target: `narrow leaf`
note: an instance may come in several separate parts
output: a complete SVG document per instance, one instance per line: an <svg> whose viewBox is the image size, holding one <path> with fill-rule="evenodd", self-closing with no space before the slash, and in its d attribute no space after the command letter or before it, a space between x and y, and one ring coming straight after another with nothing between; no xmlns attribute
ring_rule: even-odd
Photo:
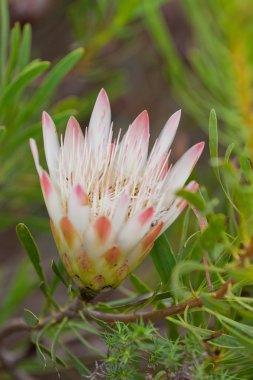
<svg viewBox="0 0 253 380"><path fill-rule="evenodd" d="M225 161L228 162L229 162L230 157L235 146L235 143L231 143L226 150L225 155Z"/></svg>
<svg viewBox="0 0 253 380"><path fill-rule="evenodd" d="M193 206L200 211L204 211L206 207L204 200L200 195L199 193L195 193L182 189L177 192L177 194L186 200Z"/></svg>
<svg viewBox="0 0 253 380"><path fill-rule="evenodd" d="M0 126L0 142L3 140L6 134L6 127L4 126Z"/></svg>
<svg viewBox="0 0 253 380"><path fill-rule="evenodd" d="M218 144L218 136L217 119L216 114L214 109L212 109L210 113L209 122L209 149L210 153L211 161L215 175L224 193L231 204L236 211L239 212L239 211L230 196L228 188L225 188L222 182L220 173L219 168Z"/></svg>
<svg viewBox="0 0 253 380"><path fill-rule="evenodd" d="M12 103L14 98L29 84L36 78L44 72L49 66L49 62L43 62L33 61L16 77L14 81L9 84L6 88L2 96L1 102L0 103L0 107L3 108L6 104L10 104Z"/></svg>
<svg viewBox="0 0 253 380"><path fill-rule="evenodd" d="M44 335L52 326L52 321L49 322L49 323L45 325L37 335L35 341L36 348L37 354L43 365L46 366L46 358L43 352L43 347L40 343L40 340Z"/></svg>
<svg viewBox="0 0 253 380"><path fill-rule="evenodd" d="M52 342L51 351L51 357L54 362L56 359L56 351L57 343L61 333L65 326L68 320L68 319L66 316L58 326L56 329L56 331Z"/></svg>
<svg viewBox="0 0 253 380"><path fill-rule="evenodd" d="M32 328L36 327L39 323L39 319L38 318L33 312L28 309L24 309L24 319L28 326L32 327Z"/></svg>
<svg viewBox="0 0 253 380"><path fill-rule="evenodd" d="M131 283L134 287L140 294L144 294L152 292L152 289L148 286L137 276L133 274L131 274L130 279Z"/></svg>
<svg viewBox="0 0 253 380"><path fill-rule="evenodd" d="M26 24L23 29L22 38L19 52L18 63L18 68L20 72L29 62L30 58L31 45L32 33L30 24Z"/></svg>
<svg viewBox="0 0 253 380"><path fill-rule="evenodd" d="M21 223L19 223L16 228L16 233L27 254L30 259L39 278L43 283L46 283L45 275L44 275L40 262L40 256L39 251L33 238L28 228L25 224Z"/></svg>
<svg viewBox="0 0 253 380"><path fill-rule="evenodd" d="M215 165L214 166L214 171L217 178L220 178L219 171L217 166L218 158L218 138L217 119L216 114L214 109L212 109L210 113L209 122L209 145L210 155L211 159Z"/></svg>
<svg viewBox="0 0 253 380"><path fill-rule="evenodd" d="M164 285L168 283L170 279L172 270L176 264L176 259L168 241L165 234L163 234L157 239L151 252L151 256L155 266L158 272L162 282Z"/></svg>
<svg viewBox="0 0 253 380"><path fill-rule="evenodd" d="M243 154L240 158L240 165L244 175L247 181L249 181L251 184L253 180L253 173L251 165L249 158L244 155Z"/></svg>
<svg viewBox="0 0 253 380"><path fill-rule="evenodd" d="M11 32L10 54L10 56L7 70L6 77L6 81L8 84L10 80L13 72L15 68L17 61L18 53L19 49L20 35L20 26L17 22Z"/></svg>
<svg viewBox="0 0 253 380"><path fill-rule="evenodd" d="M68 288L69 285L68 284L62 275L61 271L60 270L54 260L52 260L52 262L51 266L53 271L58 279Z"/></svg>
<svg viewBox="0 0 253 380"><path fill-rule="evenodd" d="M64 368L68 368L67 364L58 356L57 357L56 355L55 360L56 363ZM40 343L40 352L44 351L42 352L46 353L49 357L51 357L51 353L49 349L44 345ZM43 361L44 363L45 358L44 354L43 356L44 360Z"/></svg>
<svg viewBox="0 0 253 380"><path fill-rule="evenodd" d="M48 74L35 94L31 100L30 104L26 108L17 120L17 124L22 122L29 117L30 117L39 109L46 106L54 92L60 82L73 67L80 59L83 54L83 49L80 48L70 53L59 62Z"/></svg>
<svg viewBox="0 0 253 380"><path fill-rule="evenodd" d="M0 26L1 34L0 39L1 43L0 56L0 76L1 86L4 87L5 79L5 72L7 64L7 47L8 41L9 23L9 19L8 4L7 0L1 0L0 5L0 10L1 14L0 21L1 25Z"/></svg>

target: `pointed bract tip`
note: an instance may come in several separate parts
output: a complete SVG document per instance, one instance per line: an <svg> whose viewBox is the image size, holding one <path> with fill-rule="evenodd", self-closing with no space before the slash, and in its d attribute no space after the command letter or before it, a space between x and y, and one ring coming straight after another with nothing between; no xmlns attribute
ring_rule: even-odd
<svg viewBox="0 0 253 380"><path fill-rule="evenodd" d="M181 117L181 110L179 110L175 112L170 116L165 125L165 127L170 128L168 129L175 128L173 129L177 130Z"/></svg>
<svg viewBox="0 0 253 380"><path fill-rule="evenodd" d="M180 119L182 112L182 110L181 109L177 110L174 114L173 112L172 116L177 117Z"/></svg>
<svg viewBox="0 0 253 380"><path fill-rule="evenodd" d="M171 116L168 121L173 122L173 124L177 129L181 116L181 110L179 110L177 111L171 115Z"/></svg>
<svg viewBox="0 0 253 380"><path fill-rule="evenodd" d="M194 149L197 153L198 151L199 156L200 156L204 148L205 144L205 142L204 141L197 143L194 147Z"/></svg>
<svg viewBox="0 0 253 380"><path fill-rule="evenodd" d="M49 114L45 111L43 111L42 114L42 119L50 118Z"/></svg>
<svg viewBox="0 0 253 380"><path fill-rule="evenodd" d="M149 123L149 115L147 110L143 110L137 117L136 120L139 119L145 121L147 123Z"/></svg>
<svg viewBox="0 0 253 380"><path fill-rule="evenodd" d="M162 133L162 137L164 132L165 133L168 133L170 137L170 142L171 144L173 140L175 135L180 121L181 115L181 110L179 110L174 113L174 115L173 113L167 121L161 133Z"/></svg>
<svg viewBox="0 0 253 380"><path fill-rule="evenodd" d="M199 159L201 155L205 145L205 142L199 142L193 146L185 153L184 157L186 157L186 156L191 160L193 160L193 165L192 169L194 167L196 163Z"/></svg>
<svg viewBox="0 0 253 380"><path fill-rule="evenodd" d="M106 104L109 104L109 99L107 94L104 88L103 87L100 91L98 97L96 98Z"/></svg>
<svg viewBox="0 0 253 380"><path fill-rule="evenodd" d="M52 122L52 119L49 114L45 111L43 111L42 114L42 122L43 128L50 127Z"/></svg>
<svg viewBox="0 0 253 380"><path fill-rule="evenodd" d="M72 115L69 119L67 124L66 131L71 132L73 130L75 131L76 137L77 137L80 131L80 126L76 118Z"/></svg>
<svg viewBox="0 0 253 380"><path fill-rule="evenodd" d="M137 136L134 134L138 131L139 132L144 132L144 137L149 137L149 116L147 111L145 110L138 115L130 126L131 134L133 133L134 136Z"/></svg>
<svg viewBox="0 0 253 380"><path fill-rule="evenodd" d="M77 123L79 122L77 120L72 114L69 118L68 122Z"/></svg>

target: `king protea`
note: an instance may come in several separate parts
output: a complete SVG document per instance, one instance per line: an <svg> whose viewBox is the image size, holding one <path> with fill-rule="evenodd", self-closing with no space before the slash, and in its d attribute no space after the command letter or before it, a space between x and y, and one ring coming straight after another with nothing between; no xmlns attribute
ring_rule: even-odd
<svg viewBox="0 0 253 380"><path fill-rule="evenodd" d="M204 146L203 142L196 144L185 153L174 166L169 164L170 148L180 120L180 110L173 114L165 125L148 156L149 134L149 122L148 113L144 110L134 121L121 139L121 130L117 137L113 137L110 106L106 92L102 89L97 98L91 117L89 125L84 134L75 118L70 116L66 129L65 135L61 137L59 142L54 122L45 111L42 116L44 147L49 174L40 166L36 142L31 138L30 144L48 212L51 220L52 232L63 263L69 275L83 288L95 292L108 287L116 287L143 261L150 251L156 238L164 232L175 220L188 203L176 195L177 191L183 187L200 156ZM186 188L190 191L195 191L199 188L196 182L190 182Z"/></svg>

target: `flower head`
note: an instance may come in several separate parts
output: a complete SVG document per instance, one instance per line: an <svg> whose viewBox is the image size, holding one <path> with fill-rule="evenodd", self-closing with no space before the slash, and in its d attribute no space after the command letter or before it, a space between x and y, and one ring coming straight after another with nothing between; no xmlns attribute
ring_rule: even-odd
<svg viewBox="0 0 253 380"><path fill-rule="evenodd" d="M197 144L187 151L174 166L169 164L169 149L174 138L180 119L180 110L172 115L164 127L148 157L149 131L149 121L147 111L142 112L132 123L121 139L121 130L117 137L113 137L110 106L106 92L102 89L96 101L85 136L74 116L69 119L64 138L62 135L59 143L54 123L48 114L44 112L42 117L44 146L49 174L40 166L36 142L31 138L30 144L36 167L38 172L45 201L51 221L52 232L62 260L68 273L81 287L97 291L107 287L116 287L140 264L150 251L156 238L166 230L188 204L174 194L184 185L200 156L204 146L203 142ZM186 187L191 191L197 191L198 185L193 181Z"/></svg>

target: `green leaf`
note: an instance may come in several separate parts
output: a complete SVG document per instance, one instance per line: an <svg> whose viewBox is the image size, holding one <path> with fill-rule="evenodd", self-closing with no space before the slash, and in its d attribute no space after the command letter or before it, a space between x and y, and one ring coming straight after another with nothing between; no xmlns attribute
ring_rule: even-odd
<svg viewBox="0 0 253 380"><path fill-rule="evenodd" d="M52 270L53 270L55 275L54 275L53 279L52 279L48 289L47 292L50 298L55 306L55 302L52 298L53 295L59 283L62 282L67 288L68 292L70 291L71 293L76 295L77 296L79 295L76 289L70 287L70 279L65 280L63 274L67 275L65 269L60 259L58 262L58 266L52 259ZM58 304L56 308L59 308Z"/></svg>
<svg viewBox="0 0 253 380"><path fill-rule="evenodd" d="M226 269L229 274L230 277L237 282L239 282L243 285L248 284L252 285L253 283L253 264L247 264L247 266L246 267L242 267L238 266L233 263L231 263L226 265Z"/></svg>
<svg viewBox="0 0 253 380"><path fill-rule="evenodd" d="M168 283L170 279L172 270L176 264L176 259L165 234L163 234L157 239L151 252L151 256L154 264L158 272L162 282L164 285Z"/></svg>
<svg viewBox="0 0 253 380"><path fill-rule="evenodd" d="M39 356L40 354L42 361L43 359L43 363L45 362L45 358L44 354L42 358L41 353L42 352L46 353L49 357L51 357L51 353L49 349L44 345L40 343L40 349ZM64 368L68 368L68 366L58 355L57 357L56 355L55 360L56 363Z"/></svg>
<svg viewBox="0 0 253 380"><path fill-rule="evenodd" d="M0 142L3 140L6 134L6 127L4 126L0 126Z"/></svg>
<svg viewBox="0 0 253 380"><path fill-rule="evenodd" d="M219 171L217 166L218 158L218 138L217 119L216 114L214 109L212 109L210 113L209 122L209 147L211 160L214 162L214 171L217 178L220 178Z"/></svg>
<svg viewBox="0 0 253 380"><path fill-rule="evenodd" d="M66 281L62 275L61 271L60 270L54 260L52 260L52 262L51 267L53 271L59 280L68 288L69 284Z"/></svg>
<svg viewBox="0 0 253 380"><path fill-rule="evenodd" d="M172 301L172 293L169 291L163 291L165 292L158 293L152 292L143 294L138 296L134 296L114 301L109 302L111 303L101 304L100 302L100 310L106 312L111 312L111 311L115 312L115 310L124 309L138 305L146 306L151 304L156 303L156 307L158 307L164 303L158 302L157 304L157 301L167 300L166 301L167 304Z"/></svg>
<svg viewBox="0 0 253 380"><path fill-rule="evenodd" d="M36 350L37 358L38 360L41 365L45 365L43 366L46 367L46 358L43 352L44 351L43 346L44 345L38 345L36 346Z"/></svg>
<svg viewBox="0 0 253 380"><path fill-rule="evenodd" d="M221 214L216 214L218 215L213 215L209 218L207 227L205 229L202 233L199 240L203 248L204 249L208 251L214 249L217 244L222 238L224 236L225 226L225 216Z"/></svg>
<svg viewBox="0 0 253 380"><path fill-rule="evenodd" d="M6 77L6 83L9 83L10 80L13 72L15 68L17 61L18 53L19 49L20 35L21 35L20 30L20 24L18 23L17 22L11 32L10 54L10 56L7 70Z"/></svg>
<svg viewBox="0 0 253 380"><path fill-rule="evenodd" d="M1 25L0 26L1 34L0 39L1 43L0 56L0 80L2 88L4 87L5 79L5 72L7 65L7 47L8 41L9 23L9 19L8 4L7 0L1 0L0 9L1 14L0 21Z"/></svg>
<svg viewBox="0 0 253 380"><path fill-rule="evenodd" d="M200 211L204 211L206 207L205 201L204 200L200 195L199 193L195 193L182 189L177 192L177 196L178 195L189 202L190 204Z"/></svg>
<svg viewBox="0 0 253 380"><path fill-rule="evenodd" d="M56 359L56 351L57 343L59 339L60 335L66 324L68 322L68 318L66 316L61 322L56 329L52 343L51 350L51 357L54 362Z"/></svg>
<svg viewBox="0 0 253 380"><path fill-rule="evenodd" d="M96 335L101 336L101 331L100 331L91 325L88 321L84 319L85 320L79 321L70 320L69 325L74 327L75 328L79 330L79 329L92 334ZM81 317L81 313L80 311L80 315Z"/></svg>
<svg viewBox="0 0 253 380"><path fill-rule="evenodd" d="M188 287L185 286L183 282L183 276L191 274L195 271L197 272L195 273L205 272L207 271L211 273L224 273L224 269L211 265L207 265L201 264L197 261L189 260L187 261L186 260L178 262L173 271L171 278L171 286L172 292L173 292L179 297L180 297L184 298L189 296L189 294Z"/></svg>
<svg viewBox="0 0 253 380"><path fill-rule="evenodd" d="M44 366L46 366L46 358L44 354L43 353L43 345L41 345L40 340L47 331L52 328L53 321L51 321L45 325L37 335L35 339L35 341L36 349L38 357Z"/></svg>
<svg viewBox="0 0 253 380"><path fill-rule="evenodd" d="M29 104L20 115L17 120L17 124L22 123L26 119L32 116L36 112L42 108L46 106L54 92L60 82L79 60L82 56L84 51L83 49L79 48L70 53L59 62L51 70L40 86L40 87L34 95Z"/></svg>
<svg viewBox="0 0 253 380"><path fill-rule="evenodd" d="M91 318L101 327L105 330L109 332L113 332L114 334L114 329L111 327L105 322L97 318L92 315L91 314Z"/></svg>
<svg viewBox="0 0 253 380"><path fill-rule="evenodd" d="M226 317L222 315L218 315L218 318L223 325L229 330L231 334L237 337L241 342L252 350L253 350L253 330L252 326L241 323L234 320Z"/></svg>
<svg viewBox="0 0 253 380"><path fill-rule="evenodd" d="M247 182L248 180L251 185L253 181L253 173L250 161L248 157L244 155L241 155L240 158L240 165Z"/></svg>
<svg viewBox="0 0 253 380"><path fill-rule="evenodd" d="M139 277L134 274L131 274L130 279L131 283L134 287L140 294L144 294L152 292L152 289L143 282Z"/></svg>
<svg viewBox="0 0 253 380"><path fill-rule="evenodd" d="M48 62L42 62L34 61L27 65L23 71L18 74L14 81L9 84L6 88L2 96L0 103L0 109L4 109L2 108L7 104L11 104L16 96L30 83L41 74L49 67L50 63Z"/></svg>
<svg viewBox="0 0 253 380"><path fill-rule="evenodd" d="M61 309L57 302L54 300L50 291L50 288L43 282L41 282L40 285L40 289L46 298L47 300L46 308L50 305L52 304L59 312Z"/></svg>
<svg viewBox="0 0 253 380"><path fill-rule="evenodd" d="M19 51L18 63L17 64L19 71L21 71L27 65L28 65L30 59L31 43L32 37L32 33L30 24L26 24L23 29L22 38Z"/></svg>
<svg viewBox="0 0 253 380"><path fill-rule="evenodd" d="M187 241L188 227L189 229L190 213L191 209L189 208L187 208L187 209L184 216L183 222L181 235L180 242L180 246L178 254L178 257L180 257L186 241Z"/></svg>
<svg viewBox="0 0 253 380"><path fill-rule="evenodd" d="M32 328L36 327L39 323L39 319L38 318L33 312L28 309L24 309L24 319L28 326L32 327Z"/></svg>
<svg viewBox="0 0 253 380"><path fill-rule="evenodd" d="M18 237L26 252L31 261L38 276L41 281L45 284L46 284L46 280L40 262L40 256L39 251L33 238L28 228L25 224L21 223L19 223L16 228L16 232Z"/></svg>
<svg viewBox="0 0 253 380"><path fill-rule="evenodd" d="M209 122L209 146L211 161L215 175L224 193L231 204L238 213L239 213L239 211L230 196L228 187L225 188L222 182L220 173L219 168L218 144L218 136L217 119L216 114L214 109L212 109L210 113Z"/></svg>
<svg viewBox="0 0 253 380"><path fill-rule="evenodd" d="M226 150L225 155L225 161L228 162L229 162L230 157L235 146L235 143L231 143Z"/></svg>

